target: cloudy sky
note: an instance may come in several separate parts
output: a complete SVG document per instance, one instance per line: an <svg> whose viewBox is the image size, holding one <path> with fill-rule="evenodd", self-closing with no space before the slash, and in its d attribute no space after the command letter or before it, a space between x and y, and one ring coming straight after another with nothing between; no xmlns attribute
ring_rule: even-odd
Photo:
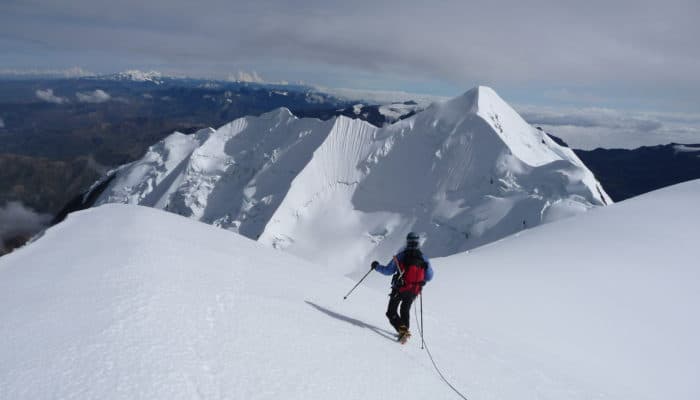
<svg viewBox="0 0 700 400"><path fill-rule="evenodd" d="M478 84L490 85L511 102L530 105L566 107L590 107L651 112L697 113L700 109L700 44L700 1L690 0L493 1L371 1L363 0L259 1L125 0L118 1L72 0L3 0L0 4L0 67L11 69L58 69L78 66L94 72L114 72L130 68L155 69L167 73L224 78L239 71L253 71L269 81L299 81L333 87L403 91L452 96Z"/></svg>

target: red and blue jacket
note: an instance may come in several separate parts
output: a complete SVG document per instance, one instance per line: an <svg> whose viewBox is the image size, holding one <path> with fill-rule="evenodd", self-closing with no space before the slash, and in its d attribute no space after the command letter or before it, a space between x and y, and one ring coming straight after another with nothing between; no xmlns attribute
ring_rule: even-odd
<svg viewBox="0 0 700 400"><path fill-rule="evenodd" d="M404 249L392 258L392 260L385 266L380 264L374 269L384 275L404 274L409 266L405 265L404 264L406 250ZM423 281L427 282L433 280L434 272L427 257L421 253L421 257L426 265L424 272ZM401 290L405 288L398 287L407 283L405 282L402 284L399 280L392 280L392 287ZM419 287L415 290L416 294L420 291ZM406 289L412 290L410 287Z"/></svg>

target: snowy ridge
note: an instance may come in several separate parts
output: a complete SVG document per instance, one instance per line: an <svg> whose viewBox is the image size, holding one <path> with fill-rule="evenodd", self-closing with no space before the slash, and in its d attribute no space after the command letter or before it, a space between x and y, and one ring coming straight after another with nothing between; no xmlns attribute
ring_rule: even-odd
<svg viewBox="0 0 700 400"><path fill-rule="evenodd" d="M335 271L271 249L233 233L146 207L110 204L73 214L33 243L0 259L0 399L96 398L125 399L399 399L456 398L434 372L416 334L404 347L395 344L384 314L388 279L374 274L345 301L341 299L354 282ZM532 229L469 252L432 260L437 276L424 290L425 339L442 370L469 399L589 399L696 400L700 395L696 361L700 358L700 324L693 316L700 301L700 276L694 251L700 223L696 200L700 195L700 180L654 192L573 218ZM407 379L412 385L390 384Z"/></svg>
<svg viewBox="0 0 700 400"><path fill-rule="evenodd" d="M470 249L533 226L578 213L611 202L595 178L570 149L560 147L545 134L531 127L490 88L478 87L450 101L434 104L413 116L382 128L342 116L328 121L297 118L284 108L256 117L241 118L215 130L203 130L187 140L177 133L150 149L144 159L116 170L117 177L97 203L121 202L154 206L237 232L278 248L283 248L311 260L352 271L373 258L387 258L410 229L421 232L428 238L424 248L432 254L443 256Z"/></svg>

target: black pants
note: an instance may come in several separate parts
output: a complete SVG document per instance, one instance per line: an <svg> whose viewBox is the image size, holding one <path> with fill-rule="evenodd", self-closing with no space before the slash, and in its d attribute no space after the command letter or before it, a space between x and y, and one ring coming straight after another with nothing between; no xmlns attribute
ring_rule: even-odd
<svg viewBox="0 0 700 400"><path fill-rule="evenodd" d="M395 289L391 292L386 315L395 330L399 331L399 327L402 325L409 329L410 317L410 312L411 306L416 296L416 295L410 292L399 292ZM396 312L400 307L400 314Z"/></svg>

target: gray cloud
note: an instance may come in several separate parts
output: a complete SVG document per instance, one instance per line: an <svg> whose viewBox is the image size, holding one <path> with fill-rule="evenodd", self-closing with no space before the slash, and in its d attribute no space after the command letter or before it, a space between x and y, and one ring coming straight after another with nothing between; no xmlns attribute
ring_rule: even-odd
<svg viewBox="0 0 700 400"><path fill-rule="evenodd" d="M88 53L98 57L109 53L120 59L142 60L151 65L190 72L198 70L227 76L232 69L255 69L266 75L307 71L322 71L338 80L347 75L361 76L365 73L386 77L409 77L416 80L439 80L466 89L476 83L511 85L541 83L640 85L671 91L676 87L700 87L696 75L700 67L699 26L700 2L687 0L653 1L649 0L593 1L496 1L476 3L458 0L427 2L415 0L393 1L307 1L302 3L279 0L248 2L216 0L202 3L181 0L144 2L131 0L106 4L83 0L62 1L36 0L27 2L7 1L0 6L0 38L32 48L51 49L52 53L81 54L88 60Z"/></svg>
<svg viewBox="0 0 700 400"><path fill-rule="evenodd" d="M0 128L5 128L5 124L4 120L0 117Z"/></svg>
<svg viewBox="0 0 700 400"><path fill-rule="evenodd" d="M520 106L518 111L530 124L543 127L546 131L562 138L573 148L590 150L598 147L609 148L631 148L672 143L686 143L691 144L700 143L700 114L622 111L598 108L563 108Z"/></svg>
<svg viewBox="0 0 700 400"><path fill-rule="evenodd" d="M5 77L14 77L18 78L31 77L52 77L75 78L96 75L93 73L76 66L65 69L39 69L31 68L33 69L0 68L0 76Z"/></svg>
<svg viewBox="0 0 700 400"><path fill-rule="evenodd" d="M46 90L37 89L35 94L37 98L46 102L57 104L63 104L69 102L68 98L57 96L54 94L52 89L44 89Z"/></svg>
<svg viewBox="0 0 700 400"><path fill-rule="evenodd" d="M102 103L110 100L111 96L106 92L100 89L96 89L95 91L91 92L76 92L76 96L79 102L88 103Z"/></svg>
<svg viewBox="0 0 700 400"><path fill-rule="evenodd" d="M4 206L0 206L0 254L5 247L6 241L16 236L31 236L43 229L49 223L51 216L47 214L40 214L31 209L26 207L21 202L7 202Z"/></svg>
<svg viewBox="0 0 700 400"><path fill-rule="evenodd" d="M647 115L641 115L637 113L624 113L616 110L604 109L579 109L563 110L541 109L538 111L524 111L522 116L532 123L543 125L556 126L573 126L585 128L599 127L616 128L632 128L644 132L649 132L657 130L663 126L661 122Z"/></svg>

